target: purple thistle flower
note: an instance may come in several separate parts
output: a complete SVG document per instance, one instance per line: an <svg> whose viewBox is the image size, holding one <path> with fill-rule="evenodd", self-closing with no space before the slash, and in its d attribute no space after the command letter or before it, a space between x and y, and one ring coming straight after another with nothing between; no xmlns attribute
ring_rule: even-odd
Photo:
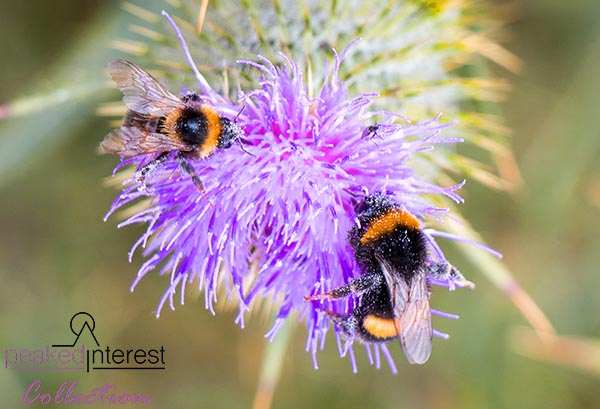
<svg viewBox="0 0 600 409"><path fill-rule="evenodd" d="M262 56L256 61L240 61L260 74L259 88L243 95L238 106L212 90L197 71L202 96L222 115L233 117L238 114L237 122L244 132L244 149L240 143L192 164L206 189L202 195L187 174L180 172L176 161L168 161L147 178L145 188L132 177L113 204L107 217L116 210L139 200L147 200L146 207L121 223L118 227L145 222L147 230L133 246L129 258L141 245L145 259L131 288L152 270L170 276L170 283L158 306L157 317L167 301L172 309L178 291L182 305L186 284L195 282L204 293L206 307L214 314L214 305L222 291L239 305L238 323L244 327L244 314L257 298L270 299L279 306L279 312L267 336L271 339L292 311L298 312L308 329L307 349L312 352L316 368L316 351L323 348L329 322L318 303L304 302L305 296L344 285L361 274L346 235L354 224L353 191L388 192L394 200L419 219L446 217L447 209L434 206L424 194L443 195L458 203L462 200L455 192L462 184L445 188L429 183L415 175L408 162L411 157L438 144L456 143L461 140L441 136L444 126L435 119L416 125L407 124L398 114L368 110L376 94L364 94L352 97L337 76L346 51L339 55L335 52L334 64L319 90L313 94L306 84L301 70L289 57L282 55L283 64L277 66ZM379 367L382 352L395 373L395 366L384 343L365 346L371 362ZM432 259L441 261L444 257L433 237L440 232L426 228ZM142 155L122 162L115 171L129 163L140 169L157 155ZM332 304L332 311L347 313L352 307L352 299ZM463 283L431 281L451 289ZM339 346L342 353L348 352L356 370L352 349ZM440 316L457 319L453 314L431 311ZM444 339L447 334L433 332Z"/></svg>

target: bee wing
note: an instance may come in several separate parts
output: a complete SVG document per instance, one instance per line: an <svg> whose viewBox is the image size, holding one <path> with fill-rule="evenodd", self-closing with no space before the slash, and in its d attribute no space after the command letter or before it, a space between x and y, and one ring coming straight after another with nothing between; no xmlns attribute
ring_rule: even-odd
<svg viewBox="0 0 600 409"><path fill-rule="evenodd" d="M175 150L188 151L193 149L184 143L170 138L166 135L158 133L152 133L146 132L134 127L122 127L122 128L114 130L108 134L100 144L101 149L105 152L115 154L124 157L129 157L147 153L151 153L166 152Z"/></svg>
<svg viewBox="0 0 600 409"><path fill-rule="evenodd" d="M154 116L164 116L174 109L185 107L184 103L156 80L147 72L138 66L126 60L118 59L109 63L108 70L111 76L124 95L123 100L126 106L133 111Z"/></svg>
<svg viewBox="0 0 600 409"><path fill-rule="evenodd" d="M408 282L387 263L383 260L378 258L389 289L394 313L394 321L400 343L407 360L412 364L423 364L428 360L431 353L433 333L429 303L429 291L426 280L425 275L417 272Z"/></svg>
<svg viewBox="0 0 600 409"><path fill-rule="evenodd" d="M405 355L410 363L417 364L423 364L428 360L431 353L432 346L433 332L431 320L431 313L429 303L429 291L424 273L419 273L413 277L409 290L409 299L399 319L401 328L400 335L400 341ZM394 314L398 314L397 310Z"/></svg>

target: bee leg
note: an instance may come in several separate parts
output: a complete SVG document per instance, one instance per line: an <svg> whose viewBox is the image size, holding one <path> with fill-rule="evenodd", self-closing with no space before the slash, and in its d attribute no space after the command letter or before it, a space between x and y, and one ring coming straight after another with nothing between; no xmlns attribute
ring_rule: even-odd
<svg viewBox="0 0 600 409"><path fill-rule="evenodd" d="M358 329L359 324L356 318L352 315L347 316L330 310L325 309L323 310L331 321L341 329L343 333L349 336L354 336Z"/></svg>
<svg viewBox="0 0 600 409"><path fill-rule="evenodd" d="M370 273L350 281L349 284L335 288L325 293L304 297L304 301L311 301L323 299L339 299L344 298L353 293L360 295L373 288L376 288L382 284L382 274Z"/></svg>
<svg viewBox="0 0 600 409"><path fill-rule="evenodd" d="M176 160L182 170L186 173L191 177L192 181L196 187L203 195L206 199L211 207L214 207L213 203L210 200L207 195L201 180L197 175L194 168L191 164L188 159L194 158L194 153L184 152L180 151L176 156Z"/></svg>
<svg viewBox="0 0 600 409"><path fill-rule="evenodd" d="M446 261L430 264L428 273L437 279L442 280L448 281L450 290L454 290L455 286L462 287L466 287L470 289L474 289L475 287L474 283L466 279L460 272L460 271Z"/></svg>
<svg viewBox="0 0 600 409"><path fill-rule="evenodd" d="M168 157L169 152L163 152L153 160L148 163L136 172L135 175L136 182L141 183L141 189L146 190L146 186L145 182L147 177L150 175L166 161Z"/></svg>
<svg viewBox="0 0 600 409"><path fill-rule="evenodd" d="M205 192L204 187L200 179L196 174L195 170L191 164L188 160L189 155L184 152L179 152L176 156L176 160L182 170L190 176L193 182L198 189L202 192Z"/></svg>
<svg viewBox="0 0 600 409"><path fill-rule="evenodd" d="M346 351L353 342L355 337L359 330L360 324L356 317L353 315L344 315L330 310L324 309L323 311L325 312L329 320L336 326L337 326L343 336L344 345L342 350Z"/></svg>

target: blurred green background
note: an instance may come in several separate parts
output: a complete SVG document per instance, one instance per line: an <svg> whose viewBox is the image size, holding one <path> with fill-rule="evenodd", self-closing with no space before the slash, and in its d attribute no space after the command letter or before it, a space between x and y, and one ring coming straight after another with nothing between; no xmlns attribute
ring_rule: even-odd
<svg viewBox="0 0 600 409"><path fill-rule="evenodd" d="M203 308L203 298L188 294L186 305L173 312L166 307L158 321L153 314L168 280L151 274L131 294L128 290L142 259L127 263L127 250L143 230L132 226L117 232L115 217L104 223L102 219L116 193L102 184L117 162L116 158L96 155L96 146L109 129L108 120L94 116L97 99L83 98L37 114L0 122L0 309L1 348L29 348L71 340L67 322L76 311L88 311L96 320L96 334L101 344L141 347L164 346L167 352L167 372L116 371L86 375L0 370L0 407L20 407L24 391L34 379L42 379L44 390L52 391L66 379L78 381L82 392L112 382L120 391L150 394L153 407L245 408L252 407L269 321L261 316L250 316L243 331L233 323L235 312L220 311L215 318ZM488 243L504 254L504 262L551 320L559 333L600 339L600 166L600 134L597 123L600 100L600 27L597 23L600 3L596 1L531 0L513 4L515 18L505 45L524 60L526 66L519 76L497 71L511 79L515 89L501 106L513 131L514 148L524 183L520 190L508 195L470 182L462 191L466 201L461 211ZM360 347L356 348L360 372L352 374L348 359L340 359L332 336L319 357L320 370L313 370L310 355L304 352L305 331L302 325L295 331L273 402L274 408L600 408L600 361L595 362L596 373L534 360L516 353L512 345L523 341L510 336L516 327L528 325L516 308L451 246L447 254L477 286L477 291L452 293L437 290L432 306L461 315L459 322L435 319L435 327L452 335L449 341L436 340L431 361L418 368L405 363L398 345L391 345L400 373L392 376L385 365L379 371L368 365ZM0 14L0 103L70 85L88 84L95 74L98 88L106 78L98 76L108 60L124 55L108 49L109 42L127 29L129 15L120 10L120 1L1 1ZM117 96L98 93L99 100ZM151 9L155 0L144 4Z"/></svg>

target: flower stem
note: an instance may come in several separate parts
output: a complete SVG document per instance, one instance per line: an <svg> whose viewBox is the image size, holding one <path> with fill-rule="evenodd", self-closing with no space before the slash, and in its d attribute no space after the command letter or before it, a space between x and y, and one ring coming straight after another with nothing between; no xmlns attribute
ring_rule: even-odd
<svg viewBox="0 0 600 409"><path fill-rule="evenodd" d="M267 409L271 408L274 393L281 374L285 355L293 332L295 328L294 320L287 319L280 329L272 342L267 345L264 357L257 389L252 408L255 409Z"/></svg>

